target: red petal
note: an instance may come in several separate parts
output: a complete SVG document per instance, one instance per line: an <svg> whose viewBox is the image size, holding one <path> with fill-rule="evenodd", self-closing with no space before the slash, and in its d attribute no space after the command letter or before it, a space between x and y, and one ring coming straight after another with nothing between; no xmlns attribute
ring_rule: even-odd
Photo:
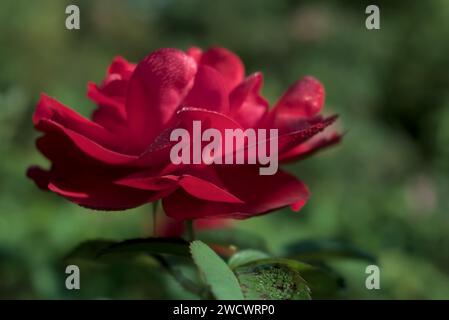
<svg viewBox="0 0 449 320"><path fill-rule="evenodd" d="M135 174L125 177L115 181L116 184L142 190L152 190L150 191L161 190L171 188L175 189L178 185L179 177L174 175L158 176L148 176L148 173L144 172L140 172Z"/></svg>
<svg viewBox="0 0 449 320"><path fill-rule="evenodd" d="M228 190L244 202L243 204L234 204L221 202L203 201L193 197L184 191L179 190L163 199L164 209L167 215L177 220L205 218L232 218L243 219L262 214L290 205L296 205L301 202L305 202L309 196L307 188L303 183L286 173L279 171L274 175L270 176L260 176L256 166L219 166L219 174Z"/></svg>
<svg viewBox="0 0 449 320"><path fill-rule="evenodd" d="M98 103L98 108L93 112L92 117L93 121L101 125L111 131L118 131L122 130L126 125L126 114L125 109L124 102L121 101L105 94L93 83L88 83L88 97L94 101Z"/></svg>
<svg viewBox="0 0 449 320"><path fill-rule="evenodd" d="M204 179L187 174L180 176L171 175L159 177L148 177L148 174L144 173L139 173L134 175L128 176L116 182L118 184L143 190L156 190L172 188L173 192L178 187L182 187L187 192L194 197L205 200L235 203L242 203L242 201L218 185Z"/></svg>
<svg viewBox="0 0 449 320"><path fill-rule="evenodd" d="M229 129L244 129L235 120L224 114L217 112L200 108L184 107L177 112L177 117L173 119L170 125L161 132L159 134L149 146L132 165L140 167L145 167L158 165L170 162L170 149L176 142L170 141L170 135L172 131L177 128L184 128L190 132L192 128L193 121L200 121L202 126L202 130L209 128L214 128L220 131L224 137L224 130Z"/></svg>
<svg viewBox="0 0 449 320"><path fill-rule="evenodd" d="M128 80L129 80L136 67L136 65L127 61L127 60L120 56L118 56L113 59L113 61L110 66L109 66L107 75L115 74L116 75L120 75L121 79Z"/></svg>
<svg viewBox="0 0 449 320"><path fill-rule="evenodd" d="M61 126L76 132L84 136L100 143L110 142L107 140L112 140L112 136L101 126L83 117L79 114L65 106L58 101L44 94L42 94L35 111L33 115L33 123L38 127L40 122L44 120L49 120L60 125Z"/></svg>
<svg viewBox="0 0 449 320"><path fill-rule="evenodd" d="M37 166L31 166L27 171L26 173L27 177L33 180L40 189L44 190L48 190L49 178L49 172Z"/></svg>
<svg viewBox="0 0 449 320"><path fill-rule="evenodd" d="M179 185L186 191L193 196L200 199L211 201L225 202L232 203L242 203L242 201L238 198L229 192L212 183L202 179L193 176L187 175L183 175L179 181Z"/></svg>
<svg viewBox="0 0 449 320"><path fill-rule="evenodd" d="M28 175L37 183L43 185L48 183L48 189L60 195L77 204L94 209L109 210L122 210L135 207L166 195L166 191L162 189L157 191L138 190L124 186L115 184L114 182L124 176L130 175L133 169L128 167L119 167L106 165L98 162L89 157L78 149L74 143L66 136L60 135L48 134L38 140L38 147L42 153L48 157L52 163L51 169L43 176L44 170L36 171L34 168L29 170Z"/></svg>
<svg viewBox="0 0 449 320"><path fill-rule="evenodd" d="M277 103L272 111L274 118L274 125L277 127L283 127L283 122L293 119L313 117L319 113L324 105L325 93L324 88L318 80L312 77L308 76L297 82L290 87Z"/></svg>
<svg viewBox="0 0 449 320"><path fill-rule="evenodd" d="M246 128L257 127L258 122L264 117L268 110L269 105L265 98L264 98L259 94L263 84L263 77L261 73L254 73L238 85L230 94L230 103L231 113L234 118Z"/></svg>
<svg viewBox="0 0 449 320"><path fill-rule="evenodd" d="M211 110L224 113L227 113L229 109L229 104L228 93L223 78L219 72L212 68L207 66L199 66L193 87L184 101L183 105Z"/></svg>
<svg viewBox="0 0 449 320"><path fill-rule="evenodd" d="M299 160L307 157L323 149L336 144L340 142L342 137L339 133L333 133L332 135L323 137L318 137L317 139L313 139L297 146L285 152L280 156L279 160L285 163Z"/></svg>
<svg viewBox="0 0 449 320"><path fill-rule="evenodd" d="M41 98L33 115L33 121L37 130L50 134L67 136L82 150L94 158L109 163L126 163L136 158L125 153L125 149L132 150L132 144L123 144L125 137L120 137L108 131L103 127L83 117L74 111L63 105L54 99L42 94Z"/></svg>
<svg viewBox="0 0 449 320"><path fill-rule="evenodd" d="M64 127L59 124L45 119L40 121L36 126L37 129L44 132L50 136L60 136L69 138L76 146L80 150L93 159L109 164L115 164L113 165L130 163L138 158L136 156L128 155L114 151L105 147L74 131Z"/></svg>
<svg viewBox="0 0 449 320"><path fill-rule="evenodd" d="M198 64L199 64L203 53L201 49L197 47L190 47L186 52L186 54L193 58Z"/></svg>
<svg viewBox="0 0 449 320"><path fill-rule="evenodd" d="M136 66L135 64L130 63L123 58L119 56L113 59L113 63L109 66L105 79L101 85L99 86L91 82L88 85L88 97L99 105L98 107L93 113L92 117L93 121L102 125L110 130L115 131L124 126L126 119L125 102L127 91L128 82Z"/></svg>
<svg viewBox="0 0 449 320"><path fill-rule="evenodd" d="M111 211L114 210L124 210L136 207L155 200L159 199L165 195L163 191L154 192L137 190L115 185L108 181L103 181L95 179L87 179L84 176L82 182L74 177L70 177L64 176L59 179L59 174L55 174L54 180L49 185L49 189L54 192L77 204L90 209Z"/></svg>
<svg viewBox="0 0 449 320"><path fill-rule="evenodd" d="M181 51L174 49L160 49L151 54L139 63L131 78L128 90L128 94L126 104L129 127L133 134L133 139L143 148L147 147L157 135L167 124L193 85L194 77L197 70L197 64L193 59Z"/></svg>
<svg viewBox="0 0 449 320"><path fill-rule="evenodd" d="M242 62L238 56L226 49L217 47L211 48L202 54L200 63L212 67L222 74L224 78L229 90L232 90L236 86L243 80L244 76L244 66Z"/></svg>
<svg viewBox="0 0 449 320"><path fill-rule="evenodd" d="M192 121L201 121L202 129L203 130L207 128L214 128L220 131L224 131L226 129L242 129L243 127L232 118L224 114L217 112L209 110L199 108L185 107L178 111L177 115L183 125L183 127L188 129L192 127Z"/></svg>
<svg viewBox="0 0 449 320"><path fill-rule="evenodd" d="M126 118L126 114L124 104L124 100L120 99L117 99L117 97L109 94L109 95L104 92L93 82L88 82L88 90L87 94L90 99L95 102L101 106L105 106L110 107L112 112L117 113L124 121Z"/></svg>
<svg viewBox="0 0 449 320"><path fill-rule="evenodd" d="M338 116L332 116L327 118L322 119L320 118L311 120L304 123L300 122L300 129L296 130L286 133L280 135L278 139L278 150L280 157L285 153L303 143L311 138L321 132L329 126L334 123Z"/></svg>

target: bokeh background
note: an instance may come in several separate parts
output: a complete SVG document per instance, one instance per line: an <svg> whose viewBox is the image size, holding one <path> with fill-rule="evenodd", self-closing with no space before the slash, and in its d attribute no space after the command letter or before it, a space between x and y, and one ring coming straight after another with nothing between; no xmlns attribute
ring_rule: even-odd
<svg viewBox="0 0 449 320"><path fill-rule="evenodd" d="M311 187L312 199L300 213L285 210L236 224L236 228L263 236L273 252L297 239L320 239L350 243L376 256L381 270L381 290L366 290L365 283L367 262L352 260L334 261L335 266L346 278L346 298L367 299L449 299L449 2L444 0L412 1L313 1L246 0L210 1L142 0L53 1L3 0L0 4L0 298L185 298L191 297L160 271L128 266L99 272L82 278L81 293L69 293L64 286L64 272L54 266L72 248L84 240L99 238L124 239L148 235L151 225L150 206L119 213L91 212L52 194L39 191L24 175L29 164L47 164L33 146L37 133L32 129L31 116L40 92L44 91L85 115L89 115L95 106L85 97L87 80L99 82L113 57L119 54L136 63L155 48L221 45L241 55L248 73L260 70L265 74L264 94L273 104L291 82L307 74L314 75L324 83L327 91L326 112L340 114L339 127L347 133L339 146L288 168ZM65 6L76 3L81 8L81 30L72 32L65 28ZM381 11L381 30L368 31L365 27L365 9L368 4L378 4Z"/></svg>

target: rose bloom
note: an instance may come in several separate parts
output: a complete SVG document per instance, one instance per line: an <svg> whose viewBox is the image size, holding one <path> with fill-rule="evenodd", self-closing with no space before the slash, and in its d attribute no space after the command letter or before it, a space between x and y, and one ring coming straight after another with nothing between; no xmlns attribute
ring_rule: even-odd
<svg viewBox="0 0 449 320"><path fill-rule="evenodd" d="M88 97L98 105L89 120L53 98L42 94L33 116L34 127L43 134L36 142L38 150L52 163L48 170L37 167L29 168L27 174L40 188L51 191L83 207L100 210L124 210L161 199L165 213L174 220L206 218L232 218L243 219L288 206L297 211L305 204L310 196L306 185L281 169L273 175L259 175L259 165L192 164L173 165L170 160L170 148L174 143L169 138L172 130L181 126L191 127L192 121L201 121L203 127L219 129L276 128L279 133L279 163L298 160L339 141L341 136L333 131L324 135L323 130L335 121L335 116L326 118L319 115L324 103L325 92L320 82L312 77L306 77L293 84L271 109L261 93L263 78L260 72L245 77L244 65L237 55L223 48L212 48L204 52L196 47L185 52L171 48L156 50L136 65L128 62L122 57L115 58L107 71L106 77L100 85L88 83Z"/></svg>

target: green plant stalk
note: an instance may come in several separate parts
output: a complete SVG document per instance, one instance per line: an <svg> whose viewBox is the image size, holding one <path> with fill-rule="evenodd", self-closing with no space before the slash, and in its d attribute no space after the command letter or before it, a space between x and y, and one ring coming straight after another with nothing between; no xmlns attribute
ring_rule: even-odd
<svg viewBox="0 0 449 320"><path fill-rule="evenodd" d="M190 243L191 242L195 240L196 240L195 230L194 227L194 223L193 225L194 220L187 220L186 223L187 239Z"/></svg>
<svg viewBox="0 0 449 320"><path fill-rule="evenodd" d="M153 237L157 237L157 213L159 205L159 201L156 201L152 203L152 217L153 221L152 225L153 229Z"/></svg>

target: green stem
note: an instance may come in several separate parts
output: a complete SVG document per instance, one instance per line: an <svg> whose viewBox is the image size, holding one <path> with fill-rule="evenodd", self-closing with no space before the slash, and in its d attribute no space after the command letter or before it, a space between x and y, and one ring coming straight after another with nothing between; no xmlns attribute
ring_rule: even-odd
<svg viewBox="0 0 449 320"><path fill-rule="evenodd" d="M156 201L152 203L152 209L153 227L153 237L157 237L157 213L158 209L159 201Z"/></svg>
<svg viewBox="0 0 449 320"><path fill-rule="evenodd" d="M196 239L194 226L193 223L194 220L188 220L186 221L187 237L188 241L191 242L195 240Z"/></svg>

